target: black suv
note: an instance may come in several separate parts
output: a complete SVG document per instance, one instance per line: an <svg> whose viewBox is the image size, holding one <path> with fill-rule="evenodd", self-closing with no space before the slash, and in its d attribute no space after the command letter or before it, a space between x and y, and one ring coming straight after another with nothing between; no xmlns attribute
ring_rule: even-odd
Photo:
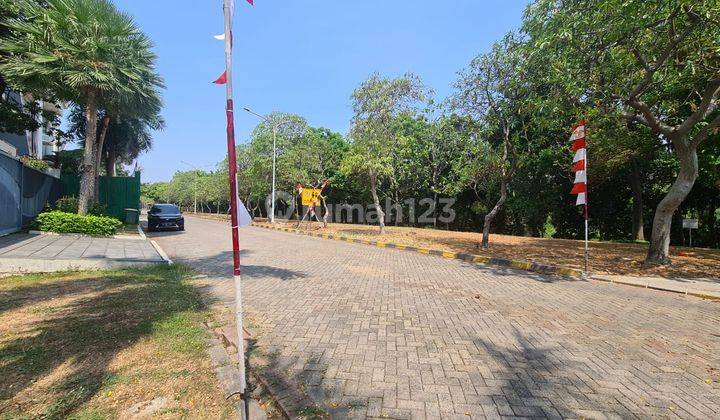
<svg viewBox="0 0 720 420"><path fill-rule="evenodd" d="M172 228L184 231L184 218L180 209L176 205L170 204L154 204L148 212L148 231L152 232L158 229L167 228Z"/></svg>

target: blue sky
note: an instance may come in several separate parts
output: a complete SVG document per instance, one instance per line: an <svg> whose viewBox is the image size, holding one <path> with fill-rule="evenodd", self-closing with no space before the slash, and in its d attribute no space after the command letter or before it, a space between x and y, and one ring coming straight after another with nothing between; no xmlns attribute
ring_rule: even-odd
<svg viewBox="0 0 720 420"><path fill-rule="evenodd" d="M245 105L262 114L277 111L296 113L303 116L313 125L347 133L351 116L350 93L375 70L386 76L396 76L409 71L417 74L442 99L450 93L458 70L466 66L473 57L485 51L508 31L518 27L527 0L304 0L256 0L253 8L242 0L236 0L234 67L234 82L236 110L236 136L238 143L246 141L259 119L240 110ZM166 82L163 114L168 127L155 135L154 149L140 158L144 181L169 180L175 171L190 169L180 161L186 161L198 166L213 165L225 157L224 87L210 84L224 69L224 44L211 36L222 32L221 0L116 0L117 7L132 15L140 27L154 40L159 70Z"/></svg>

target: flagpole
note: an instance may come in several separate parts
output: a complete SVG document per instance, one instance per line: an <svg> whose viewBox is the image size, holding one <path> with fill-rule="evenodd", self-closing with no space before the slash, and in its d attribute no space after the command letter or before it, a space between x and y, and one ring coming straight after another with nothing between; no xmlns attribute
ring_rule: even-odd
<svg viewBox="0 0 720 420"><path fill-rule="evenodd" d="M241 282L238 219L237 169L234 130L233 98L232 83L232 28L233 0L223 0L226 67L226 107L227 129L227 146L229 173L231 219L231 228L233 251L233 277L235 293L236 313L235 312L237 335L237 347L240 377L239 382L241 396L245 402L245 415L246 420L248 410L246 394L246 382L243 324L242 311L242 293Z"/></svg>
<svg viewBox="0 0 720 420"><path fill-rule="evenodd" d="M585 139L586 143L584 160L585 158L585 180L586 184L585 199L584 211L585 227L585 251L584 249L585 257L585 278L587 279L589 275L589 270L588 272L589 264L589 222L588 224L589 215L588 202L589 204L588 193L589 188L588 185L588 170L589 164L588 160L587 135L587 128L586 121L582 119L581 123L584 127L585 133Z"/></svg>

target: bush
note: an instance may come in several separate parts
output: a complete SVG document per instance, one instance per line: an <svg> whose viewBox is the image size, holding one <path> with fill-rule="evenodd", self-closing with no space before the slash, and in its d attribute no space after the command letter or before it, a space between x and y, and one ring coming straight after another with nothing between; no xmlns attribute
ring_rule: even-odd
<svg viewBox="0 0 720 420"><path fill-rule="evenodd" d="M64 196L57 200L55 204L55 209L61 212L70 213L77 213L78 209L78 201L77 197L68 196Z"/></svg>
<svg viewBox="0 0 720 420"><path fill-rule="evenodd" d="M55 204L55 209L58 211L68 213L77 213L78 209L78 198L70 196L64 196L57 200ZM89 203L87 212L89 215L104 216L106 211L106 206L96 202Z"/></svg>
<svg viewBox="0 0 720 420"><path fill-rule="evenodd" d="M31 156L26 155L20 158L21 162L26 166L39 171L44 172L49 169L49 164L42 160L37 159Z"/></svg>
<svg viewBox="0 0 720 420"><path fill-rule="evenodd" d="M96 201L94 201L89 203L87 213L91 215L95 215L100 216L105 215L107 209L106 206Z"/></svg>
<svg viewBox="0 0 720 420"><path fill-rule="evenodd" d="M113 217L90 215L80 215L72 213L59 211L52 211L50 212L40 213L36 218L35 222L39 230L63 233L79 233L100 236L106 236L114 234L118 227L122 226L121 222Z"/></svg>

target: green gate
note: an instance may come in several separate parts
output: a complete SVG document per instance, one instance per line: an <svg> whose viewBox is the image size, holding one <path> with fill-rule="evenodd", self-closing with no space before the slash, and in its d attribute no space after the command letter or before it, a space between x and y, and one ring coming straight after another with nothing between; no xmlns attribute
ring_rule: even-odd
<svg viewBox="0 0 720 420"><path fill-rule="evenodd" d="M135 175L131 177L117 177L99 176L99 194L98 199L100 204L104 206L106 214L113 216L121 220L125 220L125 208L131 208L139 211L140 207L140 172L135 172ZM62 196L73 196L77 197L79 194L80 177L75 175L67 175L63 174L60 179L62 187Z"/></svg>

